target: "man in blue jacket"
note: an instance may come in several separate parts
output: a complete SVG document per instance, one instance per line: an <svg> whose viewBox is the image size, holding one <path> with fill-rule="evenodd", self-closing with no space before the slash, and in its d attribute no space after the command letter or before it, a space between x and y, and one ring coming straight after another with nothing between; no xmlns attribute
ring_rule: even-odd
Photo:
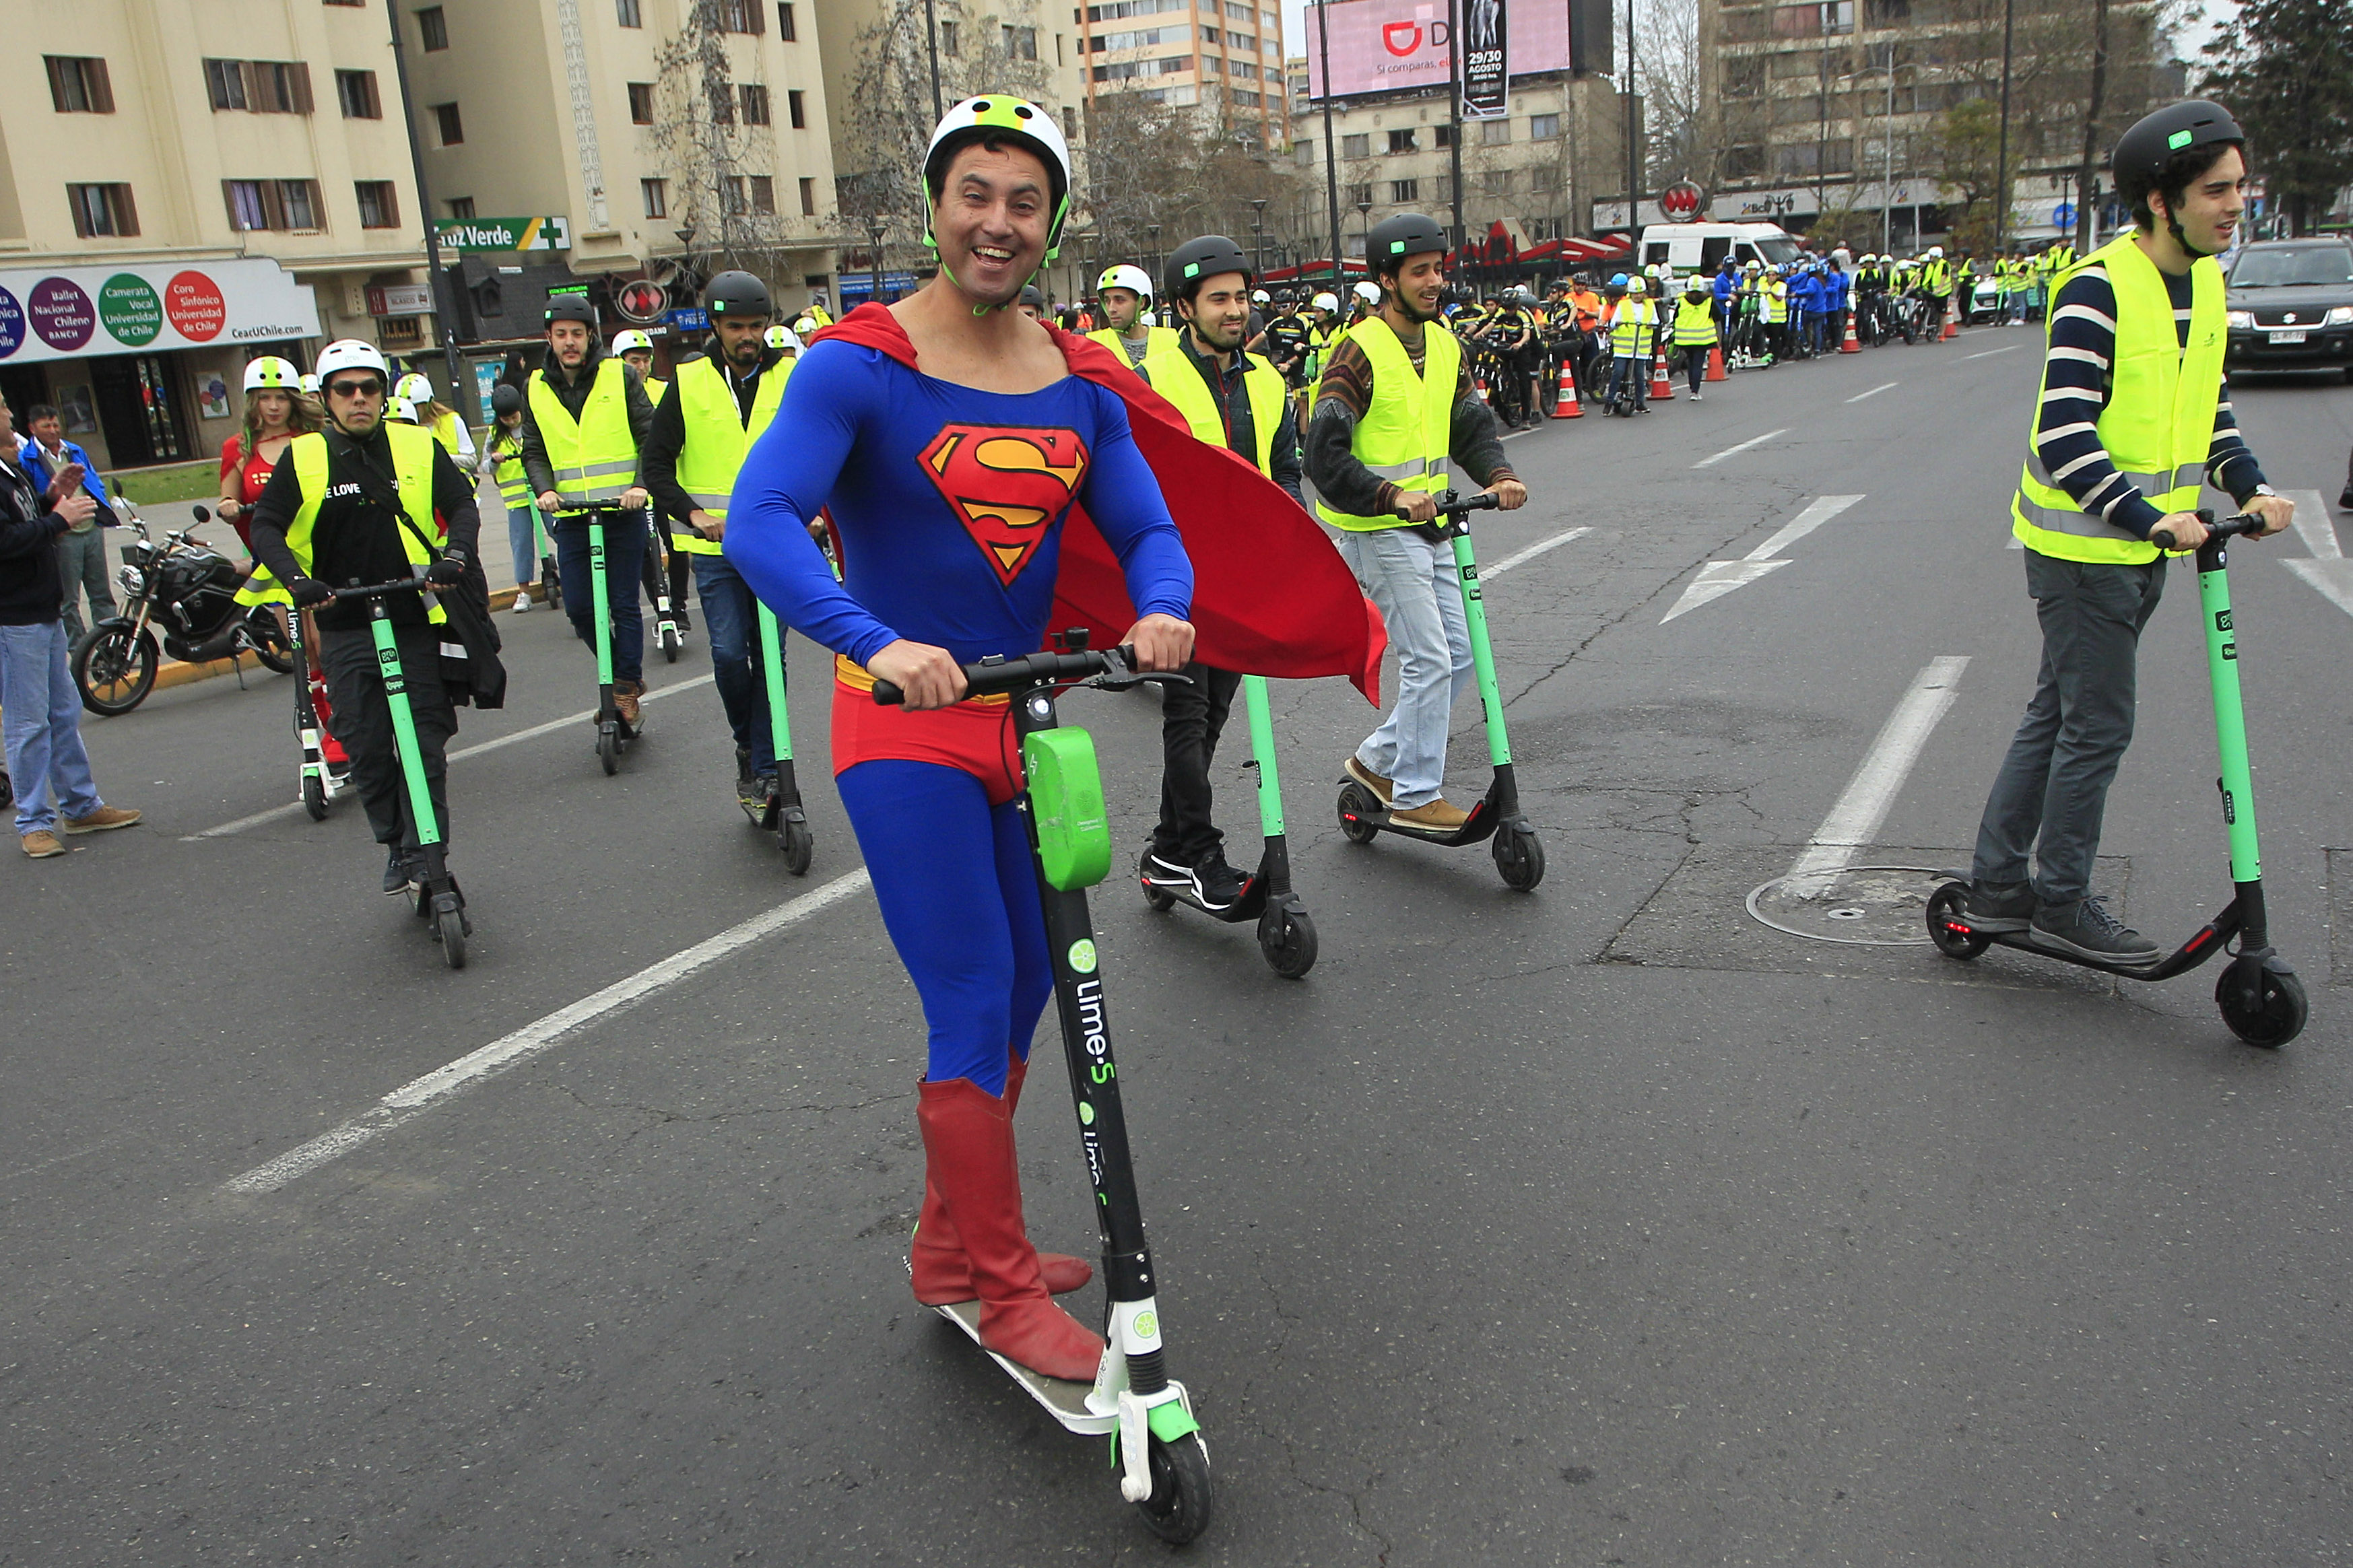
<svg viewBox="0 0 2353 1568"><path fill-rule="evenodd" d="M111 595L102 531L117 521L104 482L83 448L65 438L58 409L47 405L35 405L26 409L26 426L31 435L19 447L18 457L37 489L46 492L69 466L79 467L82 476L79 489L96 503L91 518L69 528L58 541L63 596L62 617L69 643L79 639L86 629L79 607L86 590L94 625L114 616L118 608Z"/></svg>
<svg viewBox="0 0 2353 1568"><path fill-rule="evenodd" d="M1735 261L1728 254L1720 261L1718 269L1712 282L1712 289L1719 341L1728 345L1732 342L1732 330L1734 322L1733 301L1738 289L1738 272Z"/></svg>

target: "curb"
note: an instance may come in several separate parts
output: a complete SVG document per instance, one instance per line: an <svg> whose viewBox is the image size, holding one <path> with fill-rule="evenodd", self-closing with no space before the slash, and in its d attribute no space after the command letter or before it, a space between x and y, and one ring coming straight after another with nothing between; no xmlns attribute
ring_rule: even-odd
<svg viewBox="0 0 2353 1568"><path fill-rule="evenodd" d="M155 690L171 689L235 673L241 664L241 657L237 659L222 659L195 664L166 659L159 667L153 687ZM511 588L493 592L488 602L492 613L509 609L519 590ZM542 602L534 594L534 602Z"/></svg>

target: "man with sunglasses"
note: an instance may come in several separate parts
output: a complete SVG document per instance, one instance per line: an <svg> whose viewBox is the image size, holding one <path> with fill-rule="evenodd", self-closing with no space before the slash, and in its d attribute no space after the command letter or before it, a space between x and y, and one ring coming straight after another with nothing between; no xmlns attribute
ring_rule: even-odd
<svg viewBox="0 0 2353 1568"><path fill-rule="evenodd" d="M384 420L389 371L380 351L361 341L343 339L322 350L317 367L327 420L325 430L294 438L251 510L251 547L264 578L285 584L296 606L316 609L321 660L332 699L335 737L346 750L374 836L389 849L382 888L388 896L406 888L418 834L409 813L390 710L364 603L333 601L333 590L421 575L435 587L457 587L478 547L479 518L473 488L428 430ZM445 611L426 595L399 594L385 601L404 670L428 673L406 686L416 736L443 840L450 834L444 776L446 743L456 731L455 710L438 673Z"/></svg>

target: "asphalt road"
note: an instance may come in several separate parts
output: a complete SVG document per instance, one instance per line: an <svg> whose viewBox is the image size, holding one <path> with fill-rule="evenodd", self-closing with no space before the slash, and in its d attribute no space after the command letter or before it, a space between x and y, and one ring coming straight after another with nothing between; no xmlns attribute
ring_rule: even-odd
<svg viewBox="0 0 2353 1568"><path fill-rule="evenodd" d="M2003 518L2034 390L2035 334L1980 328L1959 341L1750 374L1631 424L1590 417L1513 440L1532 504L1478 522L1491 564L1579 526L1591 531L1488 580L1518 771L1551 868L1533 896L1504 889L1486 854L1340 839L1331 780L1374 713L1336 681L1276 690L1294 864L1324 955L1303 983L1272 977L1245 927L1149 912L1116 876L1094 899L1170 1352L1209 1436L1220 1517L1186 1558L1207 1565L2348 1563L2349 1006L2331 859L2353 844L2351 613L2327 529L2234 550L2237 616L2276 941L2311 988L2312 1025L2282 1052L2237 1045L2214 1015L2211 969L2152 988L2024 961L1804 940L1757 923L1742 901L1838 820L1868 828L1854 864L1957 864L2031 679L2039 644ZM9 1026L0 1037L0 1563L1026 1563L1158 1560L1092 1440L1071 1439L905 1292L902 1257L923 1177L913 1112L922 1021L858 871L826 760L824 658L796 643L797 732L818 855L801 881L733 806L729 746L708 682L665 696L619 778L600 774L585 718L454 763L454 855L478 923L470 968L451 973L377 879L355 802L202 837L293 798L288 683L206 681L85 727L103 792L147 822L0 871ZM2179 569L2146 646L2139 736L2111 802L2103 879L2142 928L2178 940L2228 896L2194 580ZM2353 389L2291 379L2239 387L2240 417L2277 486L2334 499L2353 431ZM558 616L505 617L513 707L462 720L466 748L584 712L594 674ZM1031 1227L1043 1244L1093 1250L1069 1112L1046 1078L1021 1116ZM1103 746L1122 857L1140 847L1156 796L1156 705L1147 693L1070 700ZM830 901L565 1033L535 1022L828 887ZM522 1038L533 1054L397 1116L382 1097L492 1042ZM338 1155L258 1193L236 1178L359 1119ZM1219 769L1237 864L1254 824L1239 738ZM1454 798L1484 787L1482 730L1467 702L1455 730ZM708 675L700 636L657 687ZM1669 618L1696 582L1750 579Z"/></svg>

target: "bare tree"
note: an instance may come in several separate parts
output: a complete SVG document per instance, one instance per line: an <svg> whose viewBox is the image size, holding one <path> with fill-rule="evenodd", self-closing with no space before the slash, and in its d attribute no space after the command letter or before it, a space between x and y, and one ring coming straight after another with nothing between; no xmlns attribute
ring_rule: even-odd
<svg viewBox="0 0 2353 1568"><path fill-rule="evenodd" d="M1654 191L1683 178L1711 185L1715 176L1715 152L1721 142L1719 120L1704 89L1700 7L1696 0L1629 0L1635 7L1637 86L1643 98L1645 185Z"/></svg>

